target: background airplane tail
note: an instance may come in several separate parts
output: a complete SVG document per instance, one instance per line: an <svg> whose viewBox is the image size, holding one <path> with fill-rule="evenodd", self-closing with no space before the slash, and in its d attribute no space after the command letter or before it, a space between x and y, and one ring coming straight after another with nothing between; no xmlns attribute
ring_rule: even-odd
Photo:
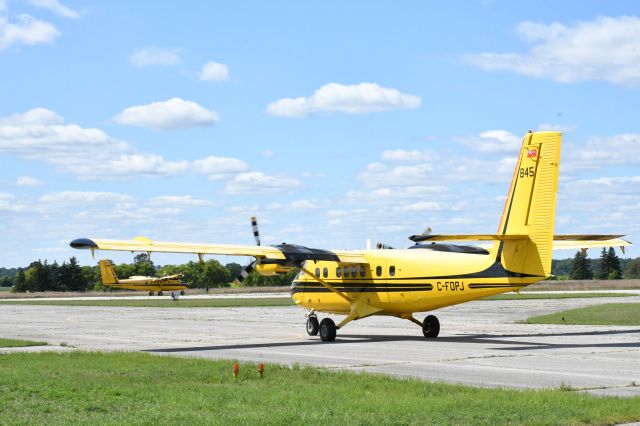
<svg viewBox="0 0 640 426"><path fill-rule="evenodd" d="M498 245L498 259L508 271L529 275L548 276L551 272L552 249L554 232L554 222L559 169L561 134L557 132L538 132L527 134L524 138L499 227L498 233L506 235L528 235L529 238L502 241Z"/></svg>
<svg viewBox="0 0 640 426"><path fill-rule="evenodd" d="M110 260L107 259L99 261L99 264L103 285L117 284L118 280L113 264Z"/></svg>

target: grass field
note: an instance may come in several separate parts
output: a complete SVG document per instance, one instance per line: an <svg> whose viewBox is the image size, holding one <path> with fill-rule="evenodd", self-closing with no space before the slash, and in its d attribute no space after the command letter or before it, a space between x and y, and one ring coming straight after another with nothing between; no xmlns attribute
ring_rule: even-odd
<svg viewBox="0 0 640 426"><path fill-rule="evenodd" d="M616 303L614 304L605 304L562 311L556 313L528 318L524 323L537 324L564 324L587 325L621 325L636 326L640 325L640 303Z"/></svg>
<svg viewBox="0 0 640 426"><path fill-rule="evenodd" d="M32 354L22 353L0 355L0 419L13 424L169 424L492 424L613 424L640 420L640 398L614 398L598 397L562 390L523 391L478 388L400 379L377 375L327 371L315 368L290 368L267 364L264 379L260 379L255 364L240 364L239 380L232 377L232 362L177 358L136 353L105 353L69 352Z"/></svg>
<svg viewBox="0 0 640 426"><path fill-rule="evenodd" d="M176 308L197 307L259 307L282 306L294 306L292 299L288 297L227 298L205 299L181 299L177 301L169 299L129 299L125 298L114 300L58 300L34 299L26 301L0 300L0 304L13 304L79 306L108 306L137 307L172 307ZM621 297L634 296L634 294L610 293L585 293L581 294L507 294L488 297L480 300L512 300L545 299L584 298L601 297Z"/></svg>
<svg viewBox="0 0 640 426"><path fill-rule="evenodd" d="M494 296L490 296L481 300L515 300L538 299L559 299L582 298L620 297L625 297L636 296L636 294L630 293L600 293L590 292L588 293L560 293L556 294L548 293L542 293L534 294L528 293L512 294L514 293L506 294L502 294Z"/></svg>
<svg viewBox="0 0 640 426"><path fill-rule="evenodd" d="M0 338L0 348L18 347L39 346L47 345L47 343L45 342L33 341L23 340Z"/></svg>

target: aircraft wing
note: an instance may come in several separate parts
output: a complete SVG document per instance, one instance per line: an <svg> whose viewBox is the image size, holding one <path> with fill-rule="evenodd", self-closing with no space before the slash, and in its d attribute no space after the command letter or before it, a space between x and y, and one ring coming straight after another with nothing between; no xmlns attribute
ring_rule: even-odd
<svg viewBox="0 0 640 426"><path fill-rule="evenodd" d="M72 241L69 246L77 249L100 250L106 250L140 252L193 253L201 256L206 254L213 255L249 256L259 258L276 260L284 263L297 263L307 260L322 260L349 263L367 263L366 258L359 252L343 250L334 251L304 247L299 245L285 244L270 246L191 243L153 241L144 237L137 237L130 240L119 240L88 238L79 238Z"/></svg>

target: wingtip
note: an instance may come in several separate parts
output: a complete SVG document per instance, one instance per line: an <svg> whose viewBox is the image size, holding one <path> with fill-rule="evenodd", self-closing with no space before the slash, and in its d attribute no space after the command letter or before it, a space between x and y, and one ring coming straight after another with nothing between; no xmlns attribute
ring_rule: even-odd
<svg viewBox="0 0 640 426"><path fill-rule="evenodd" d="M70 246L75 249L94 249L98 248L97 244L92 240L88 238L79 238L75 239L70 242Z"/></svg>

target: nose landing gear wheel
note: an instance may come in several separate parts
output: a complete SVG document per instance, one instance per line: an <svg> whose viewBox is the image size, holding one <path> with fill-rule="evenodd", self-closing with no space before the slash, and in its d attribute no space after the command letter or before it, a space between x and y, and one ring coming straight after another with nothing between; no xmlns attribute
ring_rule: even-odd
<svg viewBox="0 0 640 426"><path fill-rule="evenodd" d="M425 338L435 338L438 336L440 329L440 325L439 321L436 317L432 315L428 315L424 320L422 330L423 328L423 333Z"/></svg>
<svg viewBox="0 0 640 426"><path fill-rule="evenodd" d="M334 321L329 318L325 318L320 322L319 331L320 337L323 342L330 342L335 340L336 336L336 327Z"/></svg>
<svg viewBox="0 0 640 426"><path fill-rule="evenodd" d="M309 317L307 320L306 324L306 328L308 335L313 336L317 335L320 327L318 319L315 317Z"/></svg>
<svg viewBox="0 0 640 426"><path fill-rule="evenodd" d="M180 293L180 295L184 296L185 295L185 291L183 290L181 290Z"/></svg>

